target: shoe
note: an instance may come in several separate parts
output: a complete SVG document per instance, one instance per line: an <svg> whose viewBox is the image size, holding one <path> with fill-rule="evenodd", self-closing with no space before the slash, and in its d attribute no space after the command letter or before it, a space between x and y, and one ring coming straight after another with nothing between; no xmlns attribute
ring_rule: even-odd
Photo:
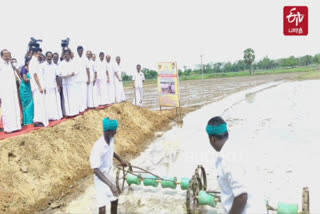
<svg viewBox="0 0 320 214"><path fill-rule="evenodd" d="M45 126L41 123L37 123L33 125L35 126L33 127L43 127Z"/></svg>

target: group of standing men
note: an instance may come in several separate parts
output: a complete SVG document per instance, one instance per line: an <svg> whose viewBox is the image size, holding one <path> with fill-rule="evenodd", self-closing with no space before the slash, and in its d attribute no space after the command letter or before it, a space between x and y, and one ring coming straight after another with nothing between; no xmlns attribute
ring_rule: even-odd
<svg viewBox="0 0 320 214"><path fill-rule="evenodd" d="M4 131L10 133L21 129L21 111L23 115L23 124L25 125L34 123L34 127L39 127L48 126L50 120L58 120L64 117L70 117L75 116L83 112L87 109L126 101L121 75L122 69L120 63L120 56L116 57L116 63L112 64L110 55L105 56L103 52L99 53L99 60L90 50L86 51L86 57L84 54L84 50L82 46L77 46L77 54L74 55L68 47L64 49L60 58L58 53L46 52L45 58L40 47L35 47L27 53L25 64L20 70L12 66L10 52L6 50L1 50L0 69L0 96ZM20 92L18 94L15 75L20 77ZM142 105L142 92L139 101Z"/></svg>

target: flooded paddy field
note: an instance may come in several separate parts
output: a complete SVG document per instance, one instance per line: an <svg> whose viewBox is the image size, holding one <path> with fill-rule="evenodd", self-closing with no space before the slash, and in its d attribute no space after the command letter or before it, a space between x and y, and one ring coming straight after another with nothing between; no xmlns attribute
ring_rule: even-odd
<svg viewBox="0 0 320 214"><path fill-rule="evenodd" d="M221 115L228 123L230 133L229 146L233 148L230 157L242 163L248 172L248 180L262 197L255 199L260 201L269 200L270 204L276 206L278 202L285 202L298 203L301 210L301 202L302 188L308 185L310 192L310 203L311 213L320 213L320 187L319 183L320 177L315 166L320 162L319 149L320 134L318 122L320 118L320 103L316 96L320 90L320 80L298 81L289 81L282 79L289 77L277 75L276 81L271 80L263 84L263 77L256 77L250 81L231 81L229 77L224 84L222 79L212 80L211 86L193 86L189 83L191 88L198 89L198 103L207 102L210 103L185 116L183 126L176 126L164 133L160 134L140 156L130 161L133 165L138 166L161 176L177 176L178 180L184 177L191 177L197 165L200 164L204 166L207 172L209 190L220 190L216 181L215 164L216 153L210 146L205 130L206 123L212 116ZM150 187L132 185L131 187L126 189L119 199L119 213L186 213L185 204L186 192L180 189L172 190ZM73 199L66 206L52 212L56 214L61 213L75 214L86 213L97 213L95 194L92 178L84 192ZM235 90L233 94L214 102L217 98L211 95L220 90ZM198 213L223 213L222 207L213 208L205 206L199 208ZM146 104L149 108L156 107L151 96ZM181 98L186 103L191 100L185 93ZM181 91L191 90L182 83ZM206 92L207 100L199 90ZM250 89L238 91L251 86Z"/></svg>

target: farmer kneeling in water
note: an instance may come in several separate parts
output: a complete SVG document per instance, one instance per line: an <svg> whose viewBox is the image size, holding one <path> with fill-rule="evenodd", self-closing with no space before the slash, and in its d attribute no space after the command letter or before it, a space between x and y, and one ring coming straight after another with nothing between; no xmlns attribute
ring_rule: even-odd
<svg viewBox="0 0 320 214"><path fill-rule="evenodd" d="M206 130L209 136L209 140L212 147L219 153L217 157L216 163L217 177L218 181L221 191L221 200L224 210L225 214L241 214L252 213L257 214L266 213L266 207L260 199L256 193L254 198L252 190L253 189L249 189L248 184L253 177L248 176L244 170L239 163L240 160L232 162L230 154L230 150L232 147L232 143L226 143L229 138L229 134L227 128L227 124L221 117L217 116L210 119L207 125ZM253 198L255 201L256 203L253 202Z"/></svg>
<svg viewBox="0 0 320 214"><path fill-rule="evenodd" d="M99 214L105 214L106 212L105 206L108 201L112 202L111 203L111 214L117 214L118 198L119 192L116 186L114 177L112 176L113 162L113 157L117 159L123 166L127 166L129 163L120 158L114 151L114 138L118 125L117 120L111 120L108 118L103 119L103 136L98 140L97 140L92 149L90 157L90 164L92 169L94 169L94 179L96 194L97 204L99 208Z"/></svg>

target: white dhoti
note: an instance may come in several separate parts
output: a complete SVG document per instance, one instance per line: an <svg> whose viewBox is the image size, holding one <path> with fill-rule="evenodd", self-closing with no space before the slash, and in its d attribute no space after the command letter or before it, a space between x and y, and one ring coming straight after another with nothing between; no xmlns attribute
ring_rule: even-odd
<svg viewBox="0 0 320 214"><path fill-rule="evenodd" d="M99 79L96 81L97 93L99 101L99 105L104 105L109 104L109 100L107 84L107 80L101 79Z"/></svg>
<svg viewBox="0 0 320 214"><path fill-rule="evenodd" d="M88 90L87 91L87 104L88 108L94 108L99 106L99 101L98 96L96 83L93 87L93 83L91 81L89 85L87 85Z"/></svg>
<svg viewBox="0 0 320 214"><path fill-rule="evenodd" d="M96 193L97 205L99 208L102 207L106 206L107 203L117 200L118 198L114 196L109 186L107 185L103 182L95 175L94 176L94 181ZM108 171L110 172L102 172L107 179L114 185L116 186L115 178L112 175L112 170Z"/></svg>
<svg viewBox="0 0 320 214"><path fill-rule="evenodd" d="M58 120L62 118L63 117L62 112L61 105L61 101L60 94L57 88L47 88L46 91L46 103L48 118L50 120Z"/></svg>
<svg viewBox="0 0 320 214"><path fill-rule="evenodd" d="M79 101L81 96L79 94L79 88L77 84L74 84L70 85L64 85L63 90L65 106L66 115L69 116L74 116L78 114L79 114L80 110L79 109Z"/></svg>
<svg viewBox="0 0 320 214"><path fill-rule="evenodd" d="M17 93L13 92L12 94L8 94L2 97L1 102L3 125L4 131L6 132L10 132L18 130L22 129L21 128L21 119L19 103Z"/></svg>
<svg viewBox="0 0 320 214"><path fill-rule="evenodd" d="M134 91L135 95L133 96L135 96L133 102L134 105L142 106L143 104L143 88L137 87L137 89L136 87Z"/></svg>
<svg viewBox="0 0 320 214"><path fill-rule="evenodd" d="M115 80L115 88L116 102L119 103L126 100L123 86L122 82L121 82L117 80Z"/></svg>
<svg viewBox="0 0 320 214"><path fill-rule="evenodd" d="M84 112L87 108L87 83L85 82L80 82L78 83L79 89L79 96L80 112Z"/></svg>
<svg viewBox="0 0 320 214"><path fill-rule="evenodd" d="M111 104L115 103L115 87L114 83L109 82L108 84L107 82L107 91L109 99L109 103L107 104Z"/></svg>
<svg viewBox="0 0 320 214"><path fill-rule="evenodd" d="M35 89L33 92L34 110L34 120L33 118L34 123L42 123L45 127L49 125L48 114L47 115L46 102L46 96L44 93L40 93L40 91L39 89Z"/></svg>

